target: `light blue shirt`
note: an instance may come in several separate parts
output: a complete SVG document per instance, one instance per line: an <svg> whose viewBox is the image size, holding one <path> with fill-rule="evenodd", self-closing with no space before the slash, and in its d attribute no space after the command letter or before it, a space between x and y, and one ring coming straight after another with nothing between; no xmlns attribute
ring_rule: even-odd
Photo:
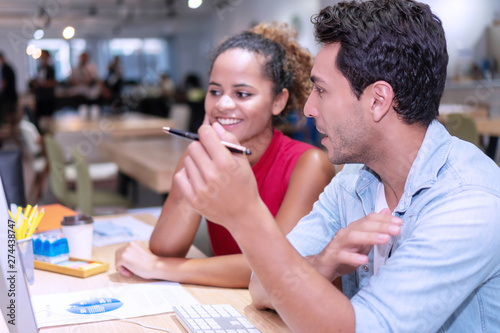
<svg viewBox="0 0 500 333"><path fill-rule="evenodd" d="M434 121L428 128L425 138L407 178L404 193L394 213L403 219L401 235L391 238L386 254L386 264L373 276L373 250L368 264L360 267L354 272L342 277L343 291L351 300L355 312L356 332L500 332L500 170L496 164L473 145L451 136L438 121ZM302 256L319 253L328 243L339 229L373 212L379 178L373 171L360 165L346 165L325 189L310 214L303 218L287 237Z"/></svg>

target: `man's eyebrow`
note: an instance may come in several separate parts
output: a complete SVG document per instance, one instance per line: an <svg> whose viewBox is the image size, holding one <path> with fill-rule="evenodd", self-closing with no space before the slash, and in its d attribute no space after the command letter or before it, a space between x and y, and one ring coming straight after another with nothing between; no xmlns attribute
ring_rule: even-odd
<svg viewBox="0 0 500 333"><path fill-rule="evenodd" d="M325 81L320 78L314 75L311 75L310 77L310 81L313 83L323 82Z"/></svg>

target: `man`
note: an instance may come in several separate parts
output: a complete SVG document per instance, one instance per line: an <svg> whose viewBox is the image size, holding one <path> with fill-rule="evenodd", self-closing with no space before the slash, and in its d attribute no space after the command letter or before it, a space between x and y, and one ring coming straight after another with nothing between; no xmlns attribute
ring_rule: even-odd
<svg viewBox="0 0 500 333"><path fill-rule="evenodd" d="M79 64L73 68L69 79L69 83L72 87L75 95L83 98L83 102L88 104L97 102L101 93L101 83L99 77L97 68L95 64L89 61L89 55L87 52L83 52L80 56Z"/></svg>
<svg viewBox="0 0 500 333"><path fill-rule="evenodd" d="M18 98L16 86L16 76L14 71L10 65L7 62L3 54L4 53L0 53L0 71L1 75L0 86L0 124L3 122L10 123L14 122L15 118L15 114L17 109L17 102Z"/></svg>
<svg viewBox="0 0 500 333"><path fill-rule="evenodd" d="M35 123L40 130L40 119L43 117L50 117L54 114L56 100L55 95L55 88L57 84L55 77L55 71L54 67L51 63L51 54L46 50L41 50L40 65L38 69L37 77L30 82L34 92L36 101L36 108Z"/></svg>
<svg viewBox="0 0 500 333"><path fill-rule="evenodd" d="M199 129L200 141L190 145L184 168L174 177L184 195L193 206L209 219L227 227L238 242L254 273L251 290L256 307L274 307L293 331L304 332L469 332L500 331L500 255L500 168L471 144L450 136L437 119L439 102L444 88L448 58L442 24L427 5L410 0L373 0L364 2L341 3L324 9L314 19L316 38L322 45L310 76L315 86L305 107L305 114L315 118L318 130L326 135L322 141L332 162L362 165L346 165L325 189L310 214L302 219L286 240L261 202L244 158L228 152L218 141L237 141L217 124ZM330 282L342 275L342 294Z"/></svg>

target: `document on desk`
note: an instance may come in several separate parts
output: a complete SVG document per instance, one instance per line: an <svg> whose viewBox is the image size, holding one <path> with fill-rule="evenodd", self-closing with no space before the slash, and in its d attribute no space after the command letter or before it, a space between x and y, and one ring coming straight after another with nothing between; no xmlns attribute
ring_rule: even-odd
<svg viewBox="0 0 500 333"><path fill-rule="evenodd" d="M180 284L171 282L153 282L149 283L120 285L108 288L57 294L39 295L31 297L36 320L39 328L46 327L111 320L123 318L131 318L148 315L152 315L169 312L173 312L173 306L199 304L197 300L183 288Z"/></svg>
<svg viewBox="0 0 500 333"><path fill-rule="evenodd" d="M149 240L154 227L139 220L131 216L124 216L115 218L94 220L94 224L93 247L99 247L113 244L129 242L136 240Z"/></svg>

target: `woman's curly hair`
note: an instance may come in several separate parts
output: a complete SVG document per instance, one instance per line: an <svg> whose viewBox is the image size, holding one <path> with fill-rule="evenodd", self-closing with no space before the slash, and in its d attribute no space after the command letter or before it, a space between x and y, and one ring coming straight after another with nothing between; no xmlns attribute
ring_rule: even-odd
<svg viewBox="0 0 500 333"><path fill-rule="evenodd" d="M298 44L297 37L297 32L286 24L268 23L261 23L250 29L230 37L224 41L216 48L212 58L210 69L211 71L216 58L222 53L230 49L239 48L262 55L266 61L263 67L263 75L271 80L274 84L274 92L277 96L285 87L289 92L290 97L285 108L281 114L283 118L291 109L302 110L312 88L312 85L309 79L311 70L313 65L313 58L309 51L303 48Z"/></svg>

